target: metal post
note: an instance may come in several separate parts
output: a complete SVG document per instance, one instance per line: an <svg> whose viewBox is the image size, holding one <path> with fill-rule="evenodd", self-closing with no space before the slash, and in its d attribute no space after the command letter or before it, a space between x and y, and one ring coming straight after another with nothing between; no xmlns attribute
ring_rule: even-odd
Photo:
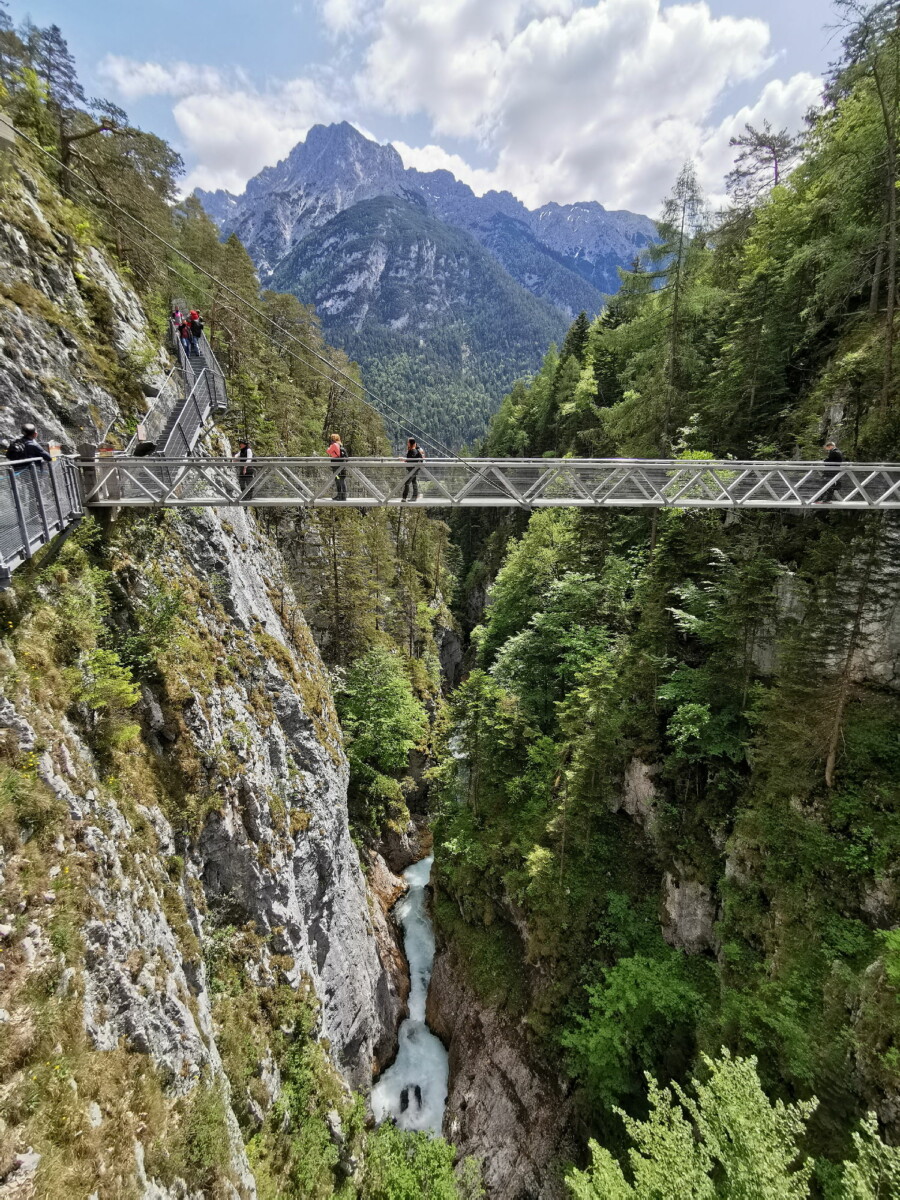
<svg viewBox="0 0 900 1200"><path fill-rule="evenodd" d="M43 529L45 542L50 540L51 535L46 513L37 465L33 461L29 465L38 508L38 511Z"/></svg>
<svg viewBox="0 0 900 1200"><path fill-rule="evenodd" d="M57 513L57 518L58 530L61 531L64 526L64 520L56 477L56 463L61 459L55 459L48 467L52 492Z"/></svg>
<svg viewBox="0 0 900 1200"><path fill-rule="evenodd" d="M27 524L18 488L18 478L19 472L14 469L10 475L12 488L13 500L22 539L24 553L26 557L30 557L30 541Z"/></svg>

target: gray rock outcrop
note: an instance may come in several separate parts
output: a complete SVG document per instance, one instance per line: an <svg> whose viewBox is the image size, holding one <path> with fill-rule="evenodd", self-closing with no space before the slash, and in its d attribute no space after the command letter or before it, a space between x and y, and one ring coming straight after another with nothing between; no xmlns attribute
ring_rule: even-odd
<svg viewBox="0 0 900 1200"><path fill-rule="evenodd" d="M444 947L436 954L427 1005L427 1023L449 1049L450 1085L443 1132L462 1155L477 1157L481 1161L485 1186L492 1200L524 1200L528 1197L559 1200L568 1194L558 1165L577 1153L571 1131L572 1108L563 1084L530 1051L523 1031L490 1006L482 1003L464 979L451 951Z"/></svg>

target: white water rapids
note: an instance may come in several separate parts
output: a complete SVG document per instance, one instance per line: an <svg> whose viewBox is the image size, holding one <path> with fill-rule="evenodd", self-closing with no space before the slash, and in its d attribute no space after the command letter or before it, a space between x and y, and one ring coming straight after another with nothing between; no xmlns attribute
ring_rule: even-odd
<svg viewBox="0 0 900 1200"><path fill-rule="evenodd" d="M400 1027L398 1052L395 1061L381 1076L372 1089L371 1104L377 1122L393 1117L399 1127L406 1130L428 1130L440 1134L447 1094L448 1078L448 1057L442 1043L427 1027L425 1020L426 998L431 975L435 948L433 929L426 909L425 890L430 877L433 855L407 868L403 875L410 888L393 909L404 931L404 947L409 966L411 985L409 1000L409 1016Z"/></svg>

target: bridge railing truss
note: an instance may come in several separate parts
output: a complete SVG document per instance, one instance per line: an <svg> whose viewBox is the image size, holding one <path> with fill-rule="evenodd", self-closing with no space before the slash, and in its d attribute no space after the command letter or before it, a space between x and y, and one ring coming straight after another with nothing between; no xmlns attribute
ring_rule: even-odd
<svg viewBox="0 0 900 1200"><path fill-rule="evenodd" d="M79 475L72 458L59 456L50 463L39 460L0 462L0 587L6 587L14 569L29 558L41 547L83 515Z"/></svg>
<svg viewBox="0 0 900 1200"><path fill-rule="evenodd" d="M547 459L431 459L411 467L404 459L352 458L333 462L326 458L256 458L246 475L240 462L218 459L134 459L117 457L85 464L84 499L91 506L326 506L348 504L358 507L392 506L404 503L404 489L410 502L432 507L615 507L804 509L819 506L830 509L900 508L900 464L844 464L826 467L820 462L774 462Z"/></svg>

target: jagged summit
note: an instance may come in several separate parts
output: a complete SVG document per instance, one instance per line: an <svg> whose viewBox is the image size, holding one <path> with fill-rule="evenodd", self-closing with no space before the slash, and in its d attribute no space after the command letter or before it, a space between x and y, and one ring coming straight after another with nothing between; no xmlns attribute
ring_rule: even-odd
<svg viewBox="0 0 900 1200"><path fill-rule="evenodd" d="M196 193L224 236L236 232L253 259L263 281L314 303L329 337L361 363L370 381L390 386L398 403L416 418L434 420L433 432L455 442L480 436L501 397L516 378L536 371L549 342L563 337L567 324L582 310L594 315L619 285L618 268L629 265L656 233L651 220L633 213L610 213L594 201L568 205L549 204L532 211L509 191L489 191L481 197L448 170L422 171L406 167L394 146L373 141L348 122L314 126L280 163L258 172L239 197L222 191Z"/></svg>
<svg viewBox="0 0 900 1200"><path fill-rule="evenodd" d="M596 289L588 298L588 308L599 309L604 294L617 290L617 267L630 264L637 252L655 236L655 226L647 217L625 211L609 212L595 200L562 205L552 202L532 211L508 191L490 191L480 196L446 169L425 172L405 167L394 145L375 142L347 121L329 125L315 125L283 160L252 177L242 195L197 190L196 195L224 234L237 231L265 279L285 256L306 235L355 203L380 196L399 197L424 204L430 214L455 227L474 234L522 286L547 299L570 317L584 304L583 285L561 286L560 268L571 271ZM521 268L521 246L512 251L509 236L497 237L497 218L518 222L518 239L527 242L528 271ZM548 295L543 284L548 271L533 259L536 249L553 256L554 292Z"/></svg>

